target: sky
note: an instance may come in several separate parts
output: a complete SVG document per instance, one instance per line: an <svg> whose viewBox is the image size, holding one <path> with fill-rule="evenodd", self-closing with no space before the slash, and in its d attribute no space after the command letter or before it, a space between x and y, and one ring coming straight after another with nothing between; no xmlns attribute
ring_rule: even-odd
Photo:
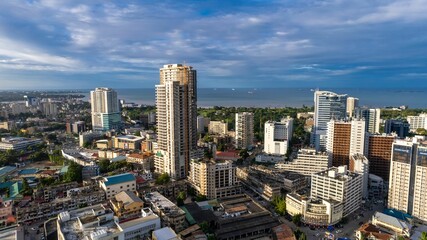
<svg viewBox="0 0 427 240"><path fill-rule="evenodd" d="M197 70L199 87L244 87L273 88L277 87L394 88L427 88L427 0L247 0L199 1L177 0L173 1L43 0L0 1L0 90L13 89L84 89L98 87L129 88L152 88L159 80L159 68L168 63L184 63L192 66Z"/></svg>

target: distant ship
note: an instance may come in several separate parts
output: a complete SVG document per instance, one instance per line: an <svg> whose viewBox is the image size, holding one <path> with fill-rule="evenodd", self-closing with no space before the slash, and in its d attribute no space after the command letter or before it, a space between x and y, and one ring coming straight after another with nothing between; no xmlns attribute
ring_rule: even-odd
<svg viewBox="0 0 427 240"><path fill-rule="evenodd" d="M234 87L233 89L232 87L232 91L235 91Z"/></svg>
<svg viewBox="0 0 427 240"><path fill-rule="evenodd" d="M248 91L248 94L253 94L253 92L252 91Z"/></svg>

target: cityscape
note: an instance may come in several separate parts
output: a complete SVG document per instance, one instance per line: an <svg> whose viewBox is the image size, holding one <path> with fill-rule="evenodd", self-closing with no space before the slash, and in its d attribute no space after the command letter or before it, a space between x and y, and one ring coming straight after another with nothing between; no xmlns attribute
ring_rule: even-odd
<svg viewBox="0 0 427 240"><path fill-rule="evenodd" d="M97 1L17 0L0 2L0 67L0 240L347 240L427 240L427 137L427 75L426 0L357 1L319 0L295 1L240 1Z"/></svg>

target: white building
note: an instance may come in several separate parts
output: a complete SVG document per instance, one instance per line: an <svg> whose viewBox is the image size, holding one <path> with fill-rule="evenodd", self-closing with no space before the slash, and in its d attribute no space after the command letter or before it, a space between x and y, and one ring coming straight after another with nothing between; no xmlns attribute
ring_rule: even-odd
<svg viewBox="0 0 427 240"><path fill-rule="evenodd" d="M363 198L367 199L369 195L368 187L369 183L369 162L367 158L363 155L358 153L350 156L350 171L361 174L362 176L362 186L363 191L362 196Z"/></svg>
<svg viewBox="0 0 427 240"><path fill-rule="evenodd" d="M332 166L330 159L325 152L318 152L314 149L302 149L298 151L297 157L290 162L279 163L275 165L275 168L299 173L307 176L311 176L313 174L327 169Z"/></svg>
<svg viewBox="0 0 427 240"><path fill-rule="evenodd" d="M223 121L210 121L209 125L209 129L208 129L210 134L222 135L223 136L228 134L228 124Z"/></svg>
<svg viewBox="0 0 427 240"><path fill-rule="evenodd" d="M356 154L364 154L365 140L365 120L355 119L351 121L351 127L350 148L350 156Z"/></svg>
<svg viewBox="0 0 427 240"><path fill-rule="evenodd" d="M155 171L161 173L168 173L172 178L177 179L185 178L189 170L189 162L197 148L197 83L196 70L189 66L178 64L169 64L160 69L160 84L156 86L157 130L157 137L158 149L155 158Z"/></svg>
<svg viewBox="0 0 427 240"><path fill-rule="evenodd" d="M91 102L92 124L92 129L95 131L106 131L115 129L119 129L121 124L121 115L119 107L119 102L117 98L117 92L110 88L96 88L95 90L90 92Z"/></svg>
<svg viewBox="0 0 427 240"><path fill-rule="evenodd" d="M357 114L359 118L364 119L366 123L366 132L372 133L372 134L381 132L380 131L380 127L381 117L380 119L381 113L381 109L378 108L374 109L359 109Z"/></svg>
<svg viewBox="0 0 427 240"><path fill-rule="evenodd" d="M420 128L425 129L427 129L427 114L425 113L423 113L418 116L409 116L408 115L407 120L410 126L409 127L411 132L416 132L416 130Z"/></svg>
<svg viewBox="0 0 427 240"><path fill-rule="evenodd" d="M269 121L265 122L264 131L264 152L268 154L285 155L287 152L289 144L292 138L293 128L293 119L288 117L283 119L279 122Z"/></svg>
<svg viewBox="0 0 427 240"><path fill-rule="evenodd" d="M43 102L42 105L42 112L45 116L49 117L53 117L57 116L58 112L58 107L57 103L48 101L50 102Z"/></svg>
<svg viewBox="0 0 427 240"><path fill-rule="evenodd" d="M253 113L247 112L244 112L240 113L236 113L235 122L235 133L236 147L239 148L247 148L253 145L254 135L254 117Z"/></svg>
<svg viewBox="0 0 427 240"><path fill-rule="evenodd" d="M6 138L1 138L0 145L0 151L11 150L19 151L22 150L26 150L28 146L32 146L43 143L44 142L40 139L36 139L20 137L4 137Z"/></svg>
<svg viewBox="0 0 427 240"><path fill-rule="evenodd" d="M180 240L180 239L173 229L172 229L169 227L165 227L160 229L159 229L152 232L152 240Z"/></svg>
<svg viewBox="0 0 427 240"><path fill-rule="evenodd" d="M347 112L347 116L351 118L355 115L355 109L358 107L359 103L359 99L354 97L348 97L347 100L347 106L346 104Z"/></svg>
<svg viewBox="0 0 427 240"><path fill-rule="evenodd" d="M136 189L136 180L135 176L129 173L126 173L122 174L116 175L105 177L104 177L99 181L99 185L101 189L103 189L106 194L106 198L109 199L115 195L122 191L135 191Z"/></svg>
<svg viewBox="0 0 427 240"><path fill-rule="evenodd" d="M321 172L313 174L311 180L312 180L311 187L311 198L327 199L325 200L331 199L339 202L343 202L344 205L343 210L343 217L345 217L357 210L361 206L362 196L362 175L348 171L346 166L342 166L338 167L333 167Z"/></svg>
<svg viewBox="0 0 427 240"><path fill-rule="evenodd" d="M141 217L120 223L118 218L114 214L112 210L101 205L97 205L78 209L76 210L63 212L58 215L57 224L57 235L59 240L74 240L78 239L91 240L125 240L142 239L150 236L151 231L160 229L160 218L149 209L145 208L141 210Z"/></svg>
<svg viewBox="0 0 427 240"><path fill-rule="evenodd" d="M414 138L413 139L403 140L396 140L392 148L392 157L390 169L388 200L388 207L394 209L407 213L423 221L427 221L427 194L425 194L425 186L427 186L427 143Z"/></svg>
<svg viewBox="0 0 427 240"><path fill-rule="evenodd" d="M326 146L326 139L327 123L332 119L345 119L346 115L347 95L342 95L327 91L315 91L314 96L314 122L312 138L312 142L317 150L324 150Z"/></svg>

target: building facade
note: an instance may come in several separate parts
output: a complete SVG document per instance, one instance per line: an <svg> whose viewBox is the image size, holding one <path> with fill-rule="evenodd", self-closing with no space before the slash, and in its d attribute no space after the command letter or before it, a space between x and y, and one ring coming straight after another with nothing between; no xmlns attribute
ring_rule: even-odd
<svg viewBox="0 0 427 240"><path fill-rule="evenodd" d="M384 130L384 131L386 134L390 134L394 133L397 134L398 137L402 139L408 136L409 132L409 123L405 120L391 119L387 119L385 123Z"/></svg>
<svg viewBox="0 0 427 240"><path fill-rule="evenodd" d="M254 135L254 117L253 113L247 112L244 112L240 113L236 113L235 120L235 135L236 147L239 148L247 148L253 145Z"/></svg>
<svg viewBox="0 0 427 240"><path fill-rule="evenodd" d="M264 126L264 152L268 154L281 155L285 155L287 152L289 144L292 138L293 128L293 118L284 118L279 122L267 121Z"/></svg>
<svg viewBox="0 0 427 240"><path fill-rule="evenodd" d="M373 133L371 134L379 133L380 129L380 124L381 120L380 115L381 117L381 111L378 107L377 109L359 109L360 113L358 114L360 118L365 120L366 124L366 132Z"/></svg>
<svg viewBox="0 0 427 240"><path fill-rule="evenodd" d="M390 165L392 149L392 146L396 138L396 135L376 134L366 134L365 149L364 155L368 158L370 166L370 173L376 175L380 177L386 181L388 181L390 172Z"/></svg>
<svg viewBox="0 0 427 240"><path fill-rule="evenodd" d="M357 210L361 206L362 196L362 175L348 171L346 166L341 166L337 167L333 167L329 169L312 175L311 192L311 198L327 199L331 199L343 203L343 217L345 217Z"/></svg>
<svg viewBox="0 0 427 240"><path fill-rule="evenodd" d="M228 133L228 124L222 121L210 121L209 125L208 130L210 134L221 135L227 135Z"/></svg>
<svg viewBox="0 0 427 240"><path fill-rule="evenodd" d="M108 199L109 199L115 195L122 191L135 191L136 189L136 179L133 174L128 173L124 173L124 174L115 175L106 177L104 177L99 181L99 185L101 189L105 192L107 200Z"/></svg>
<svg viewBox="0 0 427 240"><path fill-rule="evenodd" d="M307 176L311 176L311 174L326 170L327 169L332 166L330 159L327 154L328 153L322 152L318 152L314 149L302 149L298 151L297 156L292 162L279 163L275 165L275 168L299 173Z"/></svg>
<svg viewBox="0 0 427 240"><path fill-rule="evenodd" d="M91 102L92 124L92 129L95 131L107 131L115 129L119 129L121 125L121 116L118 99L117 98L117 92L110 88L96 88L95 90L90 92Z"/></svg>
<svg viewBox="0 0 427 240"><path fill-rule="evenodd" d="M332 119L338 119L336 120L344 119L346 116L347 95L344 94L342 95L327 91L315 91L314 96L314 123L311 141L317 150L325 150L326 146L327 124Z"/></svg>
<svg viewBox="0 0 427 240"><path fill-rule="evenodd" d="M349 170L353 172L358 173L363 176L362 177L362 190L363 188L362 197L366 199L367 199L369 195L368 187L369 183L369 162L367 158L364 155L360 154L354 154L350 156L350 159Z"/></svg>
<svg viewBox="0 0 427 240"><path fill-rule="evenodd" d="M168 173L172 178L177 179L185 178L188 172L190 160L196 151L197 145L197 79L196 70L189 66L178 64L169 64L160 69L160 84L156 86L157 128L157 137L158 149L155 158L155 171L161 173Z"/></svg>
<svg viewBox="0 0 427 240"><path fill-rule="evenodd" d="M236 172L236 168L232 161L228 160L218 161L203 159L198 160L192 160L190 166L190 172L188 178L191 185L197 190L199 194L204 195L209 199L221 198L234 195L241 193L241 188L240 183L237 179Z"/></svg>
<svg viewBox="0 0 427 240"><path fill-rule="evenodd" d="M347 116L351 118L355 115L355 109L358 108L359 103L359 99L354 97L348 97L347 100L347 106L346 104L347 112Z"/></svg>

